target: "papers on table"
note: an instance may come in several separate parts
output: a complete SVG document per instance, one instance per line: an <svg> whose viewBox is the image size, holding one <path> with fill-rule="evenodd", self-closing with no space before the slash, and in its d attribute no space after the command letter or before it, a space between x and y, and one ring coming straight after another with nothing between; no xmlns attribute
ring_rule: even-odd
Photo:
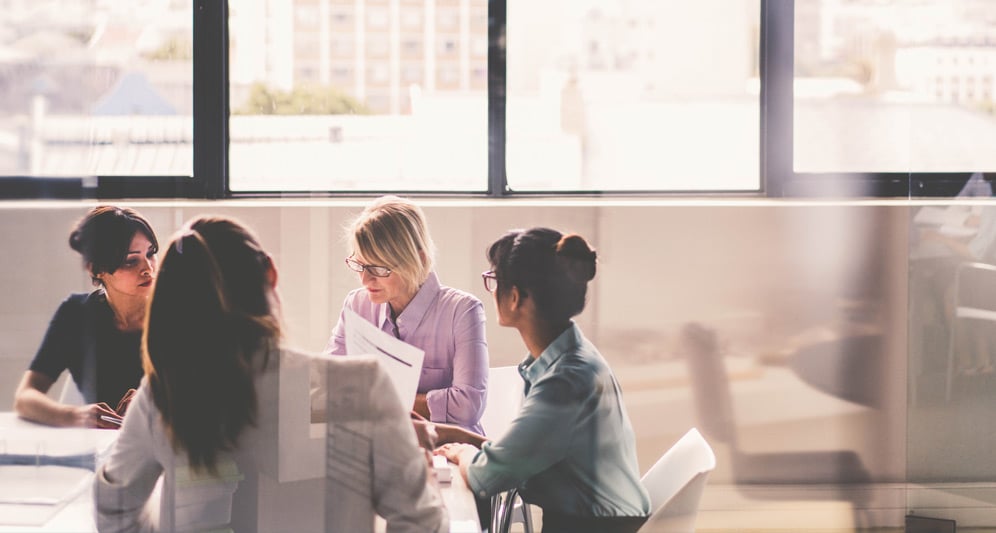
<svg viewBox="0 0 996 533"><path fill-rule="evenodd" d="M19 466L7 465L0 467L0 477L3 481L0 485L0 525L37 526L43 525L66 504L92 485L93 473L85 469L60 466Z"/></svg>
<svg viewBox="0 0 996 533"><path fill-rule="evenodd" d="M348 308L343 311L345 315L346 349L347 355L372 355L378 358L392 381L404 407L409 408L414 404L425 352L384 332Z"/></svg>
<svg viewBox="0 0 996 533"><path fill-rule="evenodd" d="M84 468L93 470L95 466L109 450L117 434L117 431L75 428L59 428L40 425L19 419L11 414L0 418L0 465L54 465Z"/></svg>
<svg viewBox="0 0 996 533"><path fill-rule="evenodd" d="M77 497L89 490L92 485L93 470L110 448L119 432L108 430L68 428L58 428L41 425L18 418L13 412L0 413L0 531L7 531L7 525L17 527L51 525L50 520L68 505L76 505ZM58 524L52 531L77 530L73 525L80 520ZM90 532L94 526L83 521L79 528ZM82 516L89 517L93 512L88 508Z"/></svg>

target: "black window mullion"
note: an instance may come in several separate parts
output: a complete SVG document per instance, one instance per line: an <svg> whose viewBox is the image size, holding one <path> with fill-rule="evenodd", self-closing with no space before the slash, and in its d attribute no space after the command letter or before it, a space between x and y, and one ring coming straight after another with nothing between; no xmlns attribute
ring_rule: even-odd
<svg viewBox="0 0 996 533"><path fill-rule="evenodd" d="M763 194L770 197L780 197L786 194L786 188L793 175L793 103L794 53L794 0L761 0L760 72L760 167Z"/></svg>
<svg viewBox="0 0 996 533"><path fill-rule="evenodd" d="M506 0L489 0L488 49L488 196L501 197L508 193L506 169L506 94L507 78L506 33L507 5Z"/></svg>
<svg viewBox="0 0 996 533"><path fill-rule="evenodd" d="M203 196L210 199L224 198L229 194L228 157L229 133L228 38L228 0L194 0L193 41L193 158L194 180L203 186Z"/></svg>

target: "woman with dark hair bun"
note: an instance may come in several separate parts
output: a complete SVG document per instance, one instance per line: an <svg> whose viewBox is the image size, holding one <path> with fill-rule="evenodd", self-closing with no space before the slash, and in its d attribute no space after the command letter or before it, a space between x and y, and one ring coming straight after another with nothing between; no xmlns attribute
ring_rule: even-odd
<svg viewBox="0 0 996 533"><path fill-rule="evenodd" d="M147 303L157 270L158 240L148 221L133 209L111 206L94 207L77 223L69 238L69 246L82 256L84 266L97 290L87 294L73 294L62 303L51 321L40 348L23 377L15 394L14 409L23 418L54 426L117 428L130 399L143 374L140 353L140 345ZM81 406L62 404L48 397L47 393L63 371L68 369L86 404Z"/></svg>
<svg viewBox="0 0 996 533"><path fill-rule="evenodd" d="M492 269L482 274L487 291L493 292L500 325L517 328L529 352L518 368L525 383L525 395L520 412L504 435L496 441L452 426L436 425L440 442L447 442L435 452L458 464L468 484L480 499L517 487L524 500L543 508L543 532L634 532L645 522L650 510L649 496L639 480L634 433L622 401L621 389L604 359L571 319L584 309L588 283L596 274L596 253L581 236L544 228L511 231L492 244L487 253Z"/></svg>

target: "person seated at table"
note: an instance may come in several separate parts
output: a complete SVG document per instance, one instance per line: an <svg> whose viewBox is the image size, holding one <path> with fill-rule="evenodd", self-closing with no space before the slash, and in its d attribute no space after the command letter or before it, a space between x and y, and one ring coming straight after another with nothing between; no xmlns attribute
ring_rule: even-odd
<svg viewBox="0 0 996 533"><path fill-rule="evenodd" d="M445 443L435 451L459 465L460 472L479 499L516 487L525 501L543 508L543 532L634 532L645 522L650 510L649 497L639 478L634 433L622 400L620 387L605 360L571 318L583 311L588 283L596 273L596 254L583 237L546 228L511 231L491 245L488 252L491 270L483 274L486 289L493 292L500 325L517 328L529 352L518 368L525 382L525 397L520 411L503 436L495 441L452 426L435 425L440 441Z"/></svg>
<svg viewBox="0 0 996 533"><path fill-rule="evenodd" d="M924 327L927 322L936 328L942 328L946 335L955 334L952 327L955 301L955 278L959 266L967 262L979 262L996 265L996 206L980 206L978 212L969 215L964 223L965 227L974 228L975 233L963 235L950 235L940 230L924 230L921 235L921 242L939 244L951 254L935 258L929 268L919 264L912 266L911 289L914 293L913 304L917 307L911 311L915 319L913 327ZM968 346L959 349L958 372L968 375L979 374L990 374L996 371L992 363L990 340L983 329L969 328Z"/></svg>
<svg viewBox="0 0 996 533"><path fill-rule="evenodd" d="M14 408L19 417L54 426L117 428L115 421L124 414L130 395L142 377L140 344L147 302L157 270L158 241L150 223L133 209L100 205L88 212L76 225L69 237L70 247L82 256L85 267L97 289L91 293L72 294L61 304L51 321L40 347L15 392ZM86 405L66 405L48 397L47 392L67 368Z"/></svg>
<svg viewBox="0 0 996 533"><path fill-rule="evenodd" d="M484 409L489 362L485 332L485 318L482 303L473 295L441 284L433 268L434 247L423 211L410 201L391 195L374 200L352 223L348 231L351 252L345 261L348 268L358 273L362 288L355 289L346 296L341 313L324 352L333 355L346 355L345 309L350 309L382 330L425 352L413 410L419 416L433 422L453 423L476 432L481 433L480 418ZM315 400L321 403L320 393Z"/></svg>
<svg viewBox="0 0 996 533"><path fill-rule="evenodd" d="M278 276L271 258L248 228L236 221L221 217L200 217L187 224L166 250L148 314L143 361L146 373L107 459L97 469L94 485L97 524L100 531L155 527L153 509L160 509L158 526L164 529L189 530L178 509L203 496L197 490L189 493L177 489L178 479L223 479L234 470L241 479L232 497L230 524L233 531L256 531L260 501L259 476L271 472L268 462L279 431L280 367L309 368L311 357L280 348L281 325L275 288ZM350 385L331 391L332 401L349 409L330 413L330 421L341 420L353 430L350 438L335 442L337 455L329 457L328 472L345 471L344 479L326 478L341 489L326 500L324 527L337 531L370 530L376 513L386 518L388 530L439 531L447 529L447 516L437 487L431 483L423 455L416 443L407 408L401 405L385 372L372 357L320 361L336 383L371 384L370 388ZM292 484L280 484L265 494L278 500L300 496ZM165 476L161 502L150 499L159 475ZM186 517L203 529L211 519L207 516ZM337 457L349 463L337 471L331 464Z"/></svg>

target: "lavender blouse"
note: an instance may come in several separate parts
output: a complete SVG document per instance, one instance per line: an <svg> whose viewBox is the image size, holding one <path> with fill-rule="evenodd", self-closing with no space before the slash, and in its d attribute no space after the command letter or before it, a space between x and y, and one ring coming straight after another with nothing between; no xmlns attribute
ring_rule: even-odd
<svg viewBox="0 0 996 533"><path fill-rule="evenodd" d="M426 394L431 421L456 424L481 434L480 418L486 401L486 390L489 363L485 333L485 317L481 301L471 294L445 286L441 286L435 273L431 274L396 320L397 332L390 316L389 304L372 304L366 290L362 288L351 291L344 300L343 309L350 309L381 329L426 352L417 392ZM347 346L342 312L324 351L330 355L345 355Z"/></svg>

